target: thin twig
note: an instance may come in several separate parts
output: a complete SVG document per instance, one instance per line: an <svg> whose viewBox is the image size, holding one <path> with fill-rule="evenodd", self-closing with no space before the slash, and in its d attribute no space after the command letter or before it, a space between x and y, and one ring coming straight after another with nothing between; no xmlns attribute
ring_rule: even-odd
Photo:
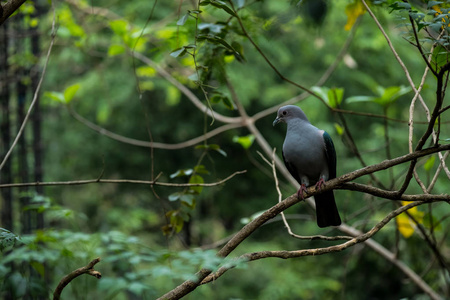
<svg viewBox="0 0 450 300"><path fill-rule="evenodd" d="M0 189L5 188L13 188L33 186L50 186L73 185L80 185L100 183L115 184L138 184L154 186L182 187L194 187L196 186L211 187L223 184L237 175L246 173L246 170L235 172L229 176L222 180L216 182L210 183L172 183L160 182L156 180L160 177L158 176L153 180L149 181L143 180L119 179L96 179L84 180L68 181L46 182L15 183L5 184L0 184Z"/></svg>
<svg viewBox="0 0 450 300"><path fill-rule="evenodd" d="M145 147L159 149L172 150L176 150L185 148L196 145L208 139L231 129L238 128L244 125L237 123L226 124L212 130L202 135L180 143L168 144L169 143L152 142L130 138L113 132L108 130L93 123L83 117L76 112L69 106L69 111L75 119L85 125L89 128L103 135L120 142L123 143L141 147Z"/></svg>

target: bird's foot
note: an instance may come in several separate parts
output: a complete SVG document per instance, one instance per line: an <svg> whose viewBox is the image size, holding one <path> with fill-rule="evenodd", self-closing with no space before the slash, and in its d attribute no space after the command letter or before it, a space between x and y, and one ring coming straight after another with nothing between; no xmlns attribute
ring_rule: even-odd
<svg viewBox="0 0 450 300"><path fill-rule="evenodd" d="M315 189L317 190L321 190L324 185L325 187L325 180L322 178L321 177L317 183L316 182Z"/></svg>
<svg viewBox="0 0 450 300"><path fill-rule="evenodd" d="M297 193L297 197L301 199L302 200L304 200L304 195L303 193L307 194L306 189L307 191L306 186L305 184L301 184L301 185Z"/></svg>

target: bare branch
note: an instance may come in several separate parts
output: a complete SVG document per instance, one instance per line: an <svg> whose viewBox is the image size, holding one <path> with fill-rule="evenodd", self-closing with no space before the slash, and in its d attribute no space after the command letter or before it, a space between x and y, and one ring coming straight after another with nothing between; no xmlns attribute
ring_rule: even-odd
<svg viewBox="0 0 450 300"><path fill-rule="evenodd" d="M326 254L335 252L339 252L344 250L359 243L367 241L387 224L391 220L395 217L413 207L426 203L422 201L417 201L404 206L403 206L390 213L370 230L368 232L359 235L344 243L338 245L322 248L288 251L267 251L248 253L240 256L235 260L240 261L252 261L271 257L275 257L285 259L296 258L306 256L313 256ZM426 282L412 270L402 262L393 256L391 262L404 271L410 279L433 299L442 299L439 295L428 286ZM202 280L200 284L205 284L217 279L233 266L229 267L223 267L214 273L209 275Z"/></svg>
<svg viewBox="0 0 450 300"><path fill-rule="evenodd" d="M242 120L238 117L231 117L225 116L213 111L207 106L202 103L195 94L177 80L168 72L163 68L154 62L149 58L135 51L132 55L136 58L155 69L158 73L160 75L172 84L184 94L200 111L217 120L224 123L240 123Z"/></svg>
<svg viewBox="0 0 450 300"><path fill-rule="evenodd" d="M180 143L170 144L166 143L152 142L130 138L110 131L91 122L80 115L71 108L68 109L74 118L88 127L93 130L99 133L117 141L135 146L152 148L159 149L174 150L181 149L196 145L210 138L228 130L244 126L242 124L236 123L227 124L212 130L202 135L197 137Z"/></svg>
<svg viewBox="0 0 450 300"><path fill-rule="evenodd" d="M246 173L246 170L235 172L229 176L222 180L216 182L210 183L184 183L179 184L175 183L158 182L159 175L155 179L151 181L141 180L119 179L100 179L84 180L70 181L48 182L40 182L20 183L0 184L0 189L5 188L14 188L32 186L50 186L73 185L80 185L100 183L104 183L115 184L119 183L122 184L126 183L131 184L138 184L154 186L182 187L190 187L197 186L210 187L220 185L231 179L237 175Z"/></svg>
<svg viewBox="0 0 450 300"><path fill-rule="evenodd" d="M53 300L59 300L62 292L65 287L73 280L77 277L81 275L86 274L96 277L99 280L102 276L100 272L94 270L94 266L98 263L100 262L100 258L95 258L97 259L92 260L89 264L85 266L75 270L70 273L62 278L54 292L53 296Z"/></svg>
<svg viewBox="0 0 450 300"><path fill-rule="evenodd" d="M444 146L433 147L407 154L402 156L360 169L331 180L327 181L327 185L322 188L321 192L323 192L337 188L350 181L362 176L385 169L441 151L445 151L450 149L450 145L442 145ZM273 206L245 226L228 241L228 243L216 254L221 257L225 257L230 253L243 241L257 229L269 220L293 205L301 201L295 193L281 202ZM188 280L157 299L178 299L189 293L198 287L199 283L209 275L212 271L205 269L201 269L197 274L198 282ZM397 198L403 200L413 201L418 200L420 204L423 203L439 201L446 201L450 200L450 195L406 195L374 188L374 192L382 191L392 199ZM380 250L384 256L389 256L389 252L377 243L373 242L371 247L385 250L384 252ZM319 192L313 187L307 188L307 194L310 198ZM344 224L338 228L354 233L358 231ZM424 283L424 285L419 285L424 291L433 292L429 286ZM422 279L413 272L416 277L412 276L417 280ZM407 265L402 269L407 275ZM356 183L351 183L354 187ZM409 206L401 206L404 208ZM423 199L427 201L420 201Z"/></svg>

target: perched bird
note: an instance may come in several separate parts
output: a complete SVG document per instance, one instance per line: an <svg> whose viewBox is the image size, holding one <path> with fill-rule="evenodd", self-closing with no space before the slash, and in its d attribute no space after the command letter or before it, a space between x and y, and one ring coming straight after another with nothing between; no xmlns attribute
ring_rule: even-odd
<svg viewBox="0 0 450 300"><path fill-rule="evenodd" d="M287 130L282 152L284 162L290 173L301 186L297 193L298 197L304 198L303 192L306 192L306 188L314 184L319 191L328 179L332 179L336 177L336 155L333 143L329 134L324 131L317 128L310 123L302 109L297 106L292 105L288 105L280 108L274 121L273 126L281 122L287 123ZM336 226L340 225L341 221L335 201L333 190L320 193L315 195L317 221L318 227Z"/></svg>

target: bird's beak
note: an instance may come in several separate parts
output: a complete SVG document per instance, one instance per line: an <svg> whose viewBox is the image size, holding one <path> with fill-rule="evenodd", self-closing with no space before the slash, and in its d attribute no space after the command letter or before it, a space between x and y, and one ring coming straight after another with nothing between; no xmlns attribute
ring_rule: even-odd
<svg viewBox="0 0 450 300"><path fill-rule="evenodd" d="M273 124L273 126L277 125L281 120L278 116L274 121Z"/></svg>

